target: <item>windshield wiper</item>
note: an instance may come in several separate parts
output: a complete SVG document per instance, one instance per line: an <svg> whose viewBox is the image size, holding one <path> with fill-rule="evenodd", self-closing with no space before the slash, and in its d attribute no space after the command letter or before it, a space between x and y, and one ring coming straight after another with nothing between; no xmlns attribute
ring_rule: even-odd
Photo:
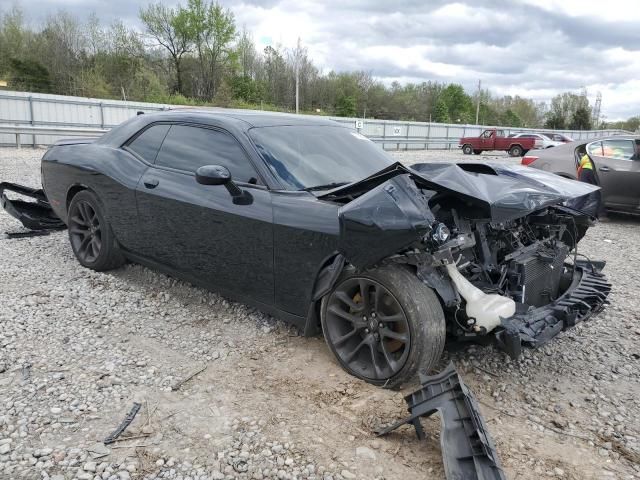
<svg viewBox="0 0 640 480"><path fill-rule="evenodd" d="M326 184L313 186L300 189L300 191L310 191L327 190L335 188L349 184L350 182L333 182Z"/></svg>

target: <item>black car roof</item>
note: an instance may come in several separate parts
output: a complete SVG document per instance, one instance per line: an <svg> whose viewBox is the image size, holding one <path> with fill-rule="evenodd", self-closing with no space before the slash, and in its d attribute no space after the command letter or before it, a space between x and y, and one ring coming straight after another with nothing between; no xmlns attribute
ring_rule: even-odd
<svg viewBox="0 0 640 480"><path fill-rule="evenodd" d="M115 127L103 135L96 143L120 146L138 132L150 124L158 122L177 122L192 123L204 125L221 126L231 131L240 132L256 127L287 126L318 126L347 128L347 127L329 119L307 115L298 115L270 112L211 108L207 109L182 108L142 114L132 118Z"/></svg>
<svg viewBox="0 0 640 480"><path fill-rule="evenodd" d="M164 117L175 120L177 118L184 119L206 121L207 119L228 120L236 120L244 123L249 127L285 126L288 125L311 125L340 126L337 122L325 118L308 115L298 115L274 112L247 110L224 109L210 108L179 108L175 109L153 114L154 119L158 120Z"/></svg>

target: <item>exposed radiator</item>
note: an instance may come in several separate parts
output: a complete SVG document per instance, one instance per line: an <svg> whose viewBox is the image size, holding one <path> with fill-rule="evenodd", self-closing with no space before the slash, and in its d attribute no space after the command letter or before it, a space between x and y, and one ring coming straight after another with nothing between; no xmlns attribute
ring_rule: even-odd
<svg viewBox="0 0 640 480"><path fill-rule="evenodd" d="M569 251L568 247L562 243L558 243L555 248L542 249L535 252L527 253L513 259L512 270L518 273L518 282L522 289L522 303L537 307L550 303L558 297L560 281L562 275L564 263Z"/></svg>

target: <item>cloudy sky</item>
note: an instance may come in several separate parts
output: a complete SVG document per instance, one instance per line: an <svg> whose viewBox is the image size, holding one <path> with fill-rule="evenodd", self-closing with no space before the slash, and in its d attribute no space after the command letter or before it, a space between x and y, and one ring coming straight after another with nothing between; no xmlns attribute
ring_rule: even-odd
<svg viewBox="0 0 640 480"><path fill-rule="evenodd" d="M219 0L234 12L238 24L252 32L259 48L273 43L293 47L299 36L317 65L324 70L365 70L384 81L416 82L435 80L462 83L470 93L479 80L495 94L516 94L547 101L556 93L586 87L592 103L598 90L603 94L602 110L607 119L614 120L640 114L640 10L637 0L463 0L452 2L435 0ZM21 6L29 20L36 23L60 9L65 9L84 19L93 11L106 24L117 18L138 27L137 11L151 0L0 0L0 8L5 9L16 3ZM176 0L163 0L168 4L177 4Z"/></svg>

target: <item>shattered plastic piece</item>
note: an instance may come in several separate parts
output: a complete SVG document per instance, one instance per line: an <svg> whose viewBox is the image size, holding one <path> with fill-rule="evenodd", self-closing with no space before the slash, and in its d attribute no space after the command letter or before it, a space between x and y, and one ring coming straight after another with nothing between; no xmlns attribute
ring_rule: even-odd
<svg viewBox="0 0 640 480"><path fill-rule="evenodd" d="M513 358L517 358L521 352L521 344L533 347L538 347L542 346L561 331L572 327L581 322L588 320L591 316L600 312L609 303L607 299L612 287L600 270L604 267L604 262L591 262L578 259L575 263L576 270L581 272L580 278L574 281L575 285L553 303L514 316L501 322L504 329L497 336L497 346Z"/></svg>
<svg viewBox="0 0 640 480"><path fill-rule="evenodd" d="M13 239L28 238L38 236L45 236L50 234L50 231L46 230L30 230L32 231L10 232L5 232L5 237L9 239Z"/></svg>
<svg viewBox="0 0 640 480"><path fill-rule="evenodd" d="M43 190L24 186L7 182L0 182L0 205L12 216L21 222L27 228L31 230L37 230L63 229L67 227L62 221L53 211ZM32 202L16 199L10 199L5 195L5 190L35 199L36 201Z"/></svg>
<svg viewBox="0 0 640 480"><path fill-rule="evenodd" d="M440 436L445 473L448 480L506 480L495 447L480 413L476 399L457 373L452 362L440 373L433 376L420 376L422 388L405 397L411 416L379 432L379 437L386 434L405 424L413 424L419 439L425 439L425 434L419 419L440 412L442 428Z"/></svg>
<svg viewBox="0 0 640 480"><path fill-rule="evenodd" d="M103 444L107 445L115 442L117 438L121 435L132 422L139 411L141 407L141 403L134 402L133 407L122 422L117 429L104 439Z"/></svg>

